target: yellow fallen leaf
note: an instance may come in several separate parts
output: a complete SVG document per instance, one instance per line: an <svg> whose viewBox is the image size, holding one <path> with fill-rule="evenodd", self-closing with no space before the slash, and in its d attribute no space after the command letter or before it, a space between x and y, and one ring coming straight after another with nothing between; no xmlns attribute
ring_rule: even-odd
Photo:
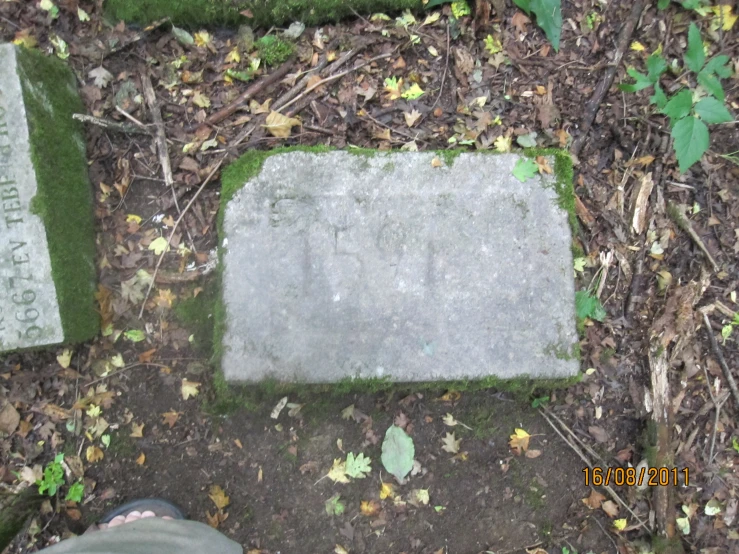
<svg viewBox="0 0 739 554"><path fill-rule="evenodd" d="M145 454L143 452L137 457L136 462L136 464L142 466L144 465L146 458Z"/></svg>
<svg viewBox="0 0 739 554"><path fill-rule="evenodd" d="M434 168L438 168L443 166L443 164L441 160L437 157L434 157L431 162L431 166Z"/></svg>
<svg viewBox="0 0 739 554"><path fill-rule="evenodd" d="M199 392L199 386L202 384L198 382L193 382L183 378L181 386L181 393L184 400L197 396Z"/></svg>
<svg viewBox="0 0 739 554"><path fill-rule="evenodd" d="M619 519L614 521L613 524L614 528L620 531L621 531L625 529L627 524L627 521L624 517L623 519Z"/></svg>
<svg viewBox="0 0 739 554"><path fill-rule="evenodd" d="M630 49L634 51L640 52L645 50L645 49L644 45L637 41L633 41L630 46Z"/></svg>
<svg viewBox="0 0 739 554"><path fill-rule="evenodd" d="M146 424L138 424L132 421L131 426L132 430L129 436L135 438L142 438L143 436L143 429L145 425Z"/></svg>
<svg viewBox="0 0 739 554"><path fill-rule="evenodd" d="M368 517L372 517L378 514L380 509L380 506L378 502L374 500L368 501L361 501L360 506L360 510L362 514Z"/></svg>
<svg viewBox="0 0 739 554"><path fill-rule="evenodd" d="M512 137L503 135L496 138L494 142L494 145L497 151L502 153L511 151L512 143Z"/></svg>
<svg viewBox="0 0 739 554"><path fill-rule="evenodd" d="M535 159L536 165L537 163L539 173L543 174L544 173L548 174L552 174L553 170L550 165L546 157L542 156L537 156Z"/></svg>
<svg viewBox="0 0 739 554"><path fill-rule="evenodd" d="M733 14L731 5L726 4L722 4L717 6L713 6L711 9L714 14L713 20L711 24L711 29L716 30L720 27L725 31L731 30L736 22L738 17L737 15Z"/></svg>
<svg viewBox="0 0 739 554"><path fill-rule="evenodd" d="M421 116L421 114L418 110L414 109L410 112L404 112L404 116L407 127L412 127Z"/></svg>
<svg viewBox="0 0 739 554"><path fill-rule="evenodd" d="M228 63L239 63L241 60L241 56L238 47L234 47L229 53L226 57L225 61Z"/></svg>
<svg viewBox="0 0 739 554"><path fill-rule="evenodd" d="M166 423L170 429L174 426L177 421L179 417L180 413L175 411L170 411L165 413L161 414L163 419L163 423Z"/></svg>
<svg viewBox="0 0 739 554"><path fill-rule="evenodd" d="M218 509L221 510L226 507L230 504L230 500L223 489L218 485L212 485L209 490L209 494L208 495Z"/></svg>
<svg viewBox="0 0 739 554"><path fill-rule="evenodd" d="M292 127L301 125L300 119L295 118L291 118L272 110L267 117L264 127L275 137L280 138L287 138L290 136Z"/></svg>
<svg viewBox="0 0 739 554"><path fill-rule="evenodd" d="M150 243L148 249L154 252L158 256L169 250L169 245L167 239L164 237L159 237Z"/></svg>
<svg viewBox="0 0 739 554"><path fill-rule="evenodd" d="M461 439L456 439L454 433L446 433L445 437L442 440L443 445L442 448L444 451L455 454L459 452L460 445L461 443Z"/></svg>
<svg viewBox="0 0 739 554"><path fill-rule="evenodd" d="M389 483L382 482L380 492L380 499L393 498L395 495L394 488L393 484Z"/></svg>
<svg viewBox="0 0 739 554"><path fill-rule="evenodd" d="M69 367L73 353L71 349L64 349L57 357L58 362L62 368L66 369Z"/></svg>
<svg viewBox="0 0 739 554"><path fill-rule="evenodd" d="M346 474L346 466L345 462L340 458L334 460L333 466L327 475L332 481L347 484L345 483L349 483L349 479Z"/></svg>
<svg viewBox="0 0 739 554"><path fill-rule="evenodd" d="M196 46L200 47L208 45L212 40L210 34L206 31L202 31L195 33L194 38Z"/></svg>
<svg viewBox="0 0 739 554"><path fill-rule="evenodd" d="M219 525L227 520L228 514L223 512L222 510L217 510L212 516L209 511L206 511L206 518L208 525L215 529L219 527Z"/></svg>
<svg viewBox="0 0 739 554"><path fill-rule="evenodd" d="M348 551L342 546L338 544L335 545L334 554L348 554Z"/></svg>
<svg viewBox="0 0 739 554"><path fill-rule="evenodd" d="M530 436L525 430L516 427L514 434L510 436L509 444L516 454L519 455L528 449L528 447Z"/></svg>
<svg viewBox="0 0 739 554"><path fill-rule="evenodd" d="M100 461L104 458L104 452L98 447L93 445L86 448L86 458L88 462L93 463Z"/></svg>

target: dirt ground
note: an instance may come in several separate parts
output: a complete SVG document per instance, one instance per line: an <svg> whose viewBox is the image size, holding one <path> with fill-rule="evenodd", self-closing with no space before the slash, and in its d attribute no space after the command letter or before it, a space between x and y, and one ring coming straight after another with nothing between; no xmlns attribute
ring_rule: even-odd
<svg viewBox="0 0 739 554"><path fill-rule="evenodd" d="M739 358L734 334L722 342L721 332L735 312L739 242L738 137L734 123L712 126L710 151L684 175L678 171L666 118L648 106L648 95L609 90L576 161L577 243L583 259L576 288L596 290L607 314L602 322L587 319L581 336L583 381L564 390L521 395L511 391L410 388L346 393L307 389L287 394L290 404L274 419L270 413L284 395L278 386L226 398L212 371L207 348L209 324L190 324L212 283L219 196L219 168L248 149L294 145L441 150L449 148L494 149L497 139L535 134L536 146L568 148L580 137L584 107L614 57L615 41L632 3L563 2L564 27L560 52L554 52L539 29L512 5L502 14L465 16L453 23L448 5L435 9L441 17L424 25L425 13L406 25L371 17L304 30L284 78L263 89L233 113L213 123L212 117L253 84L224 78L228 69L245 71L249 64L248 32L231 29L190 29L190 45L165 22L145 30L104 22L99 2L63 0L56 18L36 1L0 2L0 38L56 53L63 39L90 115L145 131L144 135L87 125L90 178L94 188L100 286L97 295L105 335L81 346L0 357L0 399L9 401L22 418L16 429L0 440L0 484L16 488L62 451L68 462L68 483L81 478L86 488L81 503L65 501L63 493L47 500L9 551L30 552L82 531L111 507L141 496L161 496L180 504L192 519L210 523L254 553L388 552L469 554L647 552L654 523L653 491L615 485L612 492L585 484L585 464L568 442L604 467L634 467L646 457L651 413L649 339L677 331L680 340L670 345L671 445L676 466L690 475L674 488L673 508L691 527L678 533L685 551L712 554L739 551L736 518L739 452L736 408L698 308L706 308L720 352L733 370ZM650 5L641 16L630 47L615 82L628 82L625 65L643 69L646 55L661 46L666 57L681 60L690 20L708 29L708 19L674 4L662 12ZM401 486L382 470L379 444L393 422L413 437L418 465L408 483ZM286 115L302 119L285 138L275 138L263 128L272 105L282 102L308 69L325 66L320 80L304 82ZM343 485L325 477L335 459L361 451L373 461L370 476ZM150 124L155 120L145 98L146 78L152 79L174 174L171 186L162 170ZM687 206L690 224L718 265L714 268L692 238L668 214L667 203ZM737 67L736 31L707 34L708 54L725 53ZM632 225L633 206L648 173L656 184L646 204L646 225L637 232ZM419 85L425 94L416 99L393 98L385 80L393 77ZM729 109L737 111L737 81L733 76L724 82ZM516 453L509 442L518 428L530 435L527 447ZM171 238L171 248L158 271L157 238ZM662 85L676 89L687 83L685 75L669 75ZM557 418L573 432L558 435L544 416ZM461 440L455 453L443 449L448 432ZM500 40L501 52L486 50L487 36ZM412 494L428 490L427 504Z"/></svg>

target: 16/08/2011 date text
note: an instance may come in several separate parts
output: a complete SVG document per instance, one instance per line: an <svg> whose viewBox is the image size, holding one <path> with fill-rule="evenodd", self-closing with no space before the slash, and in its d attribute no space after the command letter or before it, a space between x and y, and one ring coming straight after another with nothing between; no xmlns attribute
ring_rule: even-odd
<svg viewBox="0 0 739 554"><path fill-rule="evenodd" d="M607 486L611 484L618 486L643 486L667 486L672 485L676 486L680 484L679 473L684 473L684 485L689 485L689 471L687 467L681 470L674 468L647 468L643 467L638 470L632 467L628 468L606 468L583 468L585 476L585 486Z"/></svg>

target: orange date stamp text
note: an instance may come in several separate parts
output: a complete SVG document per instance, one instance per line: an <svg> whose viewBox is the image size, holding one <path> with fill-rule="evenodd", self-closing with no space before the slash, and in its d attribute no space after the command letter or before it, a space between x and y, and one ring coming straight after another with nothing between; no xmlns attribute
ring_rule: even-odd
<svg viewBox="0 0 739 554"><path fill-rule="evenodd" d="M660 467L662 468L649 468L643 467L638 469L633 467L625 468L618 467L614 468L584 468L583 472L585 476L585 486L604 486L612 485L621 486L677 486L681 484L679 477L680 472L684 474L684 485L689 485L689 471L687 467L683 469Z"/></svg>

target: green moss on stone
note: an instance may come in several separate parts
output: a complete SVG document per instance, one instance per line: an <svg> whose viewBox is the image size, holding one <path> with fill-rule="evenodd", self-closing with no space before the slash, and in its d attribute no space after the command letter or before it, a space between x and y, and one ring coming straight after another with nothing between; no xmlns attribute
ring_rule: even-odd
<svg viewBox="0 0 739 554"><path fill-rule="evenodd" d="M215 279L210 279L205 284L202 291L196 296L187 298L179 302L175 307L174 311L175 315L182 325L188 329L193 335L193 346L204 355L211 356L213 349L215 310L217 295L217 284Z"/></svg>
<svg viewBox="0 0 739 554"><path fill-rule="evenodd" d="M83 113L85 109L77 93L74 75L60 60L44 56L41 52L17 48L17 58L28 122L32 161L36 172L38 191L31 204L31 210L42 218L45 225L54 282L61 316L65 342L81 342L94 336L99 330L99 317L94 304L96 275L94 259L95 253L94 237L95 233L92 215L92 193L89 182L83 129L80 123L72 118L73 113Z"/></svg>
<svg viewBox="0 0 739 554"><path fill-rule="evenodd" d="M575 195L573 183L574 175L572 160L568 152L564 150L552 148L530 148L523 151L526 156L534 158L540 156L553 157L555 162L553 170L555 178L554 185L554 189L558 197L558 203L559 207L567 212L568 216L568 220L573 237L577 236L579 230L575 208Z"/></svg>
<svg viewBox="0 0 739 554"><path fill-rule="evenodd" d="M247 24L258 27L285 26L295 21L301 21L309 27L329 22L336 22L344 18L353 16L355 12L366 15L378 12L396 12L407 9L420 10L423 5L422 0L106 0L105 6L107 15L115 21L122 20L139 24L146 24L168 17L175 25L191 27L206 26L234 26L240 24ZM250 13L252 17L247 17L244 13Z"/></svg>

